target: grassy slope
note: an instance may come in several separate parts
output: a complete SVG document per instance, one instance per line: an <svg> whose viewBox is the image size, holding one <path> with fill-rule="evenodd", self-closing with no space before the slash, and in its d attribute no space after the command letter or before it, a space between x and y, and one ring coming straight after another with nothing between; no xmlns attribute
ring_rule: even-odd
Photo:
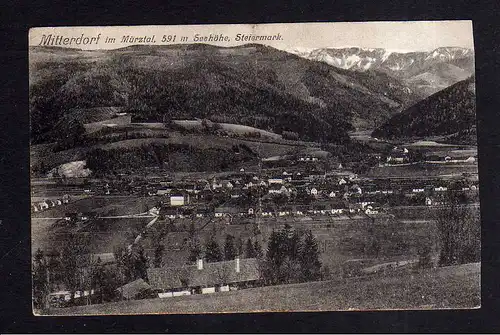
<svg viewBox="0 0 500 335"><path fill-rule="evenodd" d="M53 153L49 145L33 145L30 150L31 154L31 164L36 165L43 162L46 167L51 168L67 162L86 159L87 153L94 148L99 148L107 150L117 148L131 148L138 147L145 144L157 143L164 144L170 143L177 144L187 144L199 149L216 148L222 148L226 149L230 148L234 145L243 144L247 145L252 151L263 157L269 157L283 155L293 152L296 148L303 149L308 149L301 142L297 142L298 146L287 144L259 142L235 138L226 138L214 135L192 134L183 135L176 132L169 132L169 138L151 138L135 139L120 141L89 147L78 147Z"/></svg>
<svg viewBox="0 0 500 335"><path fill-rule="evenodd" d="M363 310L388 309L472 308L480 306L480 263L475 263L458 266L432 269L412 274L406 273L383 278L374 278L367 280L350 280L344 283L333 281L318 282L258 288L212 295L200 295L189 297L122 302L54 310L54 314L125 314L148 313L195 313L269 311L285 311L298 310L307 311L363 309Z"/></svg>

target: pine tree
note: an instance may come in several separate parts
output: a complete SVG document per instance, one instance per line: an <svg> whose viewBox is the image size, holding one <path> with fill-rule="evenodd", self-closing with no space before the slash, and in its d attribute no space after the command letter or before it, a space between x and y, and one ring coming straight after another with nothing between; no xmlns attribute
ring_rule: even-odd
<svg viewBox="0 0 500 335"><path fill-rule="evenodd" d="M130 279L133 280L141 278L148 281L147 272L148 264L148 260L145 254L143 246L139 246L135 245L132 249L130 260L131 262L130 266L132 269L133 277Z"/></svg>
<svg viewBox="0 0 500 335"><path fill-rule="evenodd" d="M301 266L302 278L304 281L308 281L319 280L321 275L321 263L319 259L319 255L320 255L318 247L317 242L311 231L308 231L305 236L305 237L302 249L300 253L300 262Z"/></svg>
<svg viewBox="0 0 500 335"><path fill-rule="evenodd" d="M154 267L161 267L163 262L164 245L160 244L158 244L154 252L154 259L153 263Z"/></svg>
<svg viewBox="0 0 500 335"><path fill-rule="evenodd" d="M208 263L213 262L217 262L222 261L222 253L218 244L215 240L214 238L210 238L207 242L205 246L205 258Z"/></svg>
<svg viewBox="0 0 500 335"><path fill-rule="evenodd" d="M256 256L256 252L254 246L251 239L249 237L246 244L245 257L248 258L255 258Z"/></svg>
<svg viewBox="0 0 500 335"><path fill-rule="evenodd" d="M253 246L255 251L255 257L259 259L262 259L263 257L263 252L262 247L258 240L256 240Z"/></svg>
<svg viewBox="0 0 500 335"><path fill-rule="evenodd" d="M201 245L198 239L196 238L195 238L191 241L190 246L190 253L188 259L189 262L192 263L196 262L197 259L199 259L202 253L202 250Z"/></svg>
<svg viewBox="0 0 500 335"><path fill-rule="evenodd" d="M226 237L224 247L224 259L227 260L232 260L236 258L237 254L237 252L234 241L234 236L227 234Z"/></svg>

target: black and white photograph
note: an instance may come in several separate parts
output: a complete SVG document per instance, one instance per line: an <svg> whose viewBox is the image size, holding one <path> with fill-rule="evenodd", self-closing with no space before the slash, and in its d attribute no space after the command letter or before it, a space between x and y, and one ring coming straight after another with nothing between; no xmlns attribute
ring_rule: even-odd
<svg viewBox="0 0 500 335"><path fill-rule="evenodd" d="M481 230L476 121L475 61L472 20L420 21L140 26L37 27L29 31L29 76L32 308L36 316L69 315L179 314L340 311L476 309L481 307Z"/></svg>

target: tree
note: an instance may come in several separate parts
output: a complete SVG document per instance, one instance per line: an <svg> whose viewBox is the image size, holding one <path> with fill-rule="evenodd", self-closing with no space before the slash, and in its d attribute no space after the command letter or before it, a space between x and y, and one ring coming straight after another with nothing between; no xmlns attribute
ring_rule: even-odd
<svg viewBox="0 0 500 335"><path fill-rule="evenodd" d="M64 283L71 294L72 301L74 301L74 295L77 290L83 291L90 281L90 277L89 268L91 267L90 246L90 240L88 236L80 234L72 234L63 242L63 246L60 253L59 272L60 272Z"/></svg>
<svg viewBox="0 0 500 335"><path fill-rule="evenodd" d="M33 300L34 308L40 309L46 307L48 292L49 294L49 275L47 263L43 252L39 248L35 253L32 266L33 286Z"/></svg>
<svg viewBox="0 0 500 335"><path fill-rule="evenodd" d="M195 238L191 240L190 245L190 250L188 258L188 260L191 264L192 263L196 262L197 259L199 259L202 253L202 250L201 245L198 239L196 238Z"/></svg>
<svg viewBox="0 0 500 335"><path fill-rule="evenodd" d="M141 245L134 245L132 248L130 258L130 266L132 274L131 281L136 279L141 278L148 281L147 272L148 260L145 254L144 249Z"/></svg>
<svg viewBox="0 0 500 335"><path fill-rule="evenodd" d="M218 244L214 238L212 236L207 242L205 246L205 258L208 263L213 262L217 262L222 261L222 253Z"/></svg>
<svg viewBox="0 0 500 335"><path fill-rule="evenodd" d="M290 226L286 225L284 229L272 232L269 239L268 248L265 259L263 263L263 276L265 281L270 284L292 283L296 282L305 281L318 280L321 276L322 265L319 259L319 251L316 240L310 231L306 235L302 231L292 230ZM257 242L253 245L256 257L260 258L260 246Z"/></svg>
<svg viewBox="0 0 500 335"><path fill-rule="evenodd" d="M244 249L243 251L244 246L243 241L240 235L236 240L235 246L236 248L237 255L242 256L244 253ZM245 226L246 228L246 225Z"/></svg>
<svg viewBox="0 0 500 335"><path fill-rule="evenodd" d="M113 252L114 253L114 257L116 261L118 272L118 279L120 286L130 281L132 276L129 264L130 264L130 255L128 251L123 247L116 247Z"/></svg>
<svg viewBox="0 0 500 335"><path fill-rule="evenodd" d="M246 244L245 255L245 257L248 258L255 258L256 256L256 252L254 246L254 245L249 237Z"/></svg>
<svg viewBox="0 0 500 335"><path fill-rule="evenodd" d="M263 257L263 252L262 247L258 240L256 240L253 246L255 251L255 257L259 259L262 259Z"/></svg>
<svg viewBox="0 0 500 335"><path fill-rule="evenodd" d="M311 231L308 231L305 236L304 242L300 254L299 258L301 266L302 279L305 281L310 281L319 280L321 276L321 263L319 259L319 252L317 242L314 236Z"/></svg>
<svg viewBox="0 0 500 335"><path fill-rule="evenodd" d="M440 266L446 266L480 261L480 218L478 209L473 208L467 203L467 199L465 195L461 190L457 189L456 185L451 185L445 197L445 204L437 215L437 221L439 233L439 244L440 248L439 263Z"/></svg>
<svg viewBox="0 0 500 335"><path fill-rule="evenodd" d="M155 247L154 255L153 266L156 267L161 267L163 263L163 256L164 250L165 248L163 244L158 244L156 248Z"/></svg>
<svg viewBox="0 0 500 335"><path fill-rule="evenodd" d="M268 249L266 255L264 276L266 281L271 284L276 284L283 283L287 282L288 275L285 271L283 264L284 265L287 258L288 247L287 246L287 233L283 230L277 231L273 230L269 238Z"/></svg>
<svg viewBox="0 0 500 335"><path fill-rule="evenodd" d="M234 240L234 236L227 234L226 237L224 245L224 260L231 260L235 259L238 254L235 245Z"/></svg>

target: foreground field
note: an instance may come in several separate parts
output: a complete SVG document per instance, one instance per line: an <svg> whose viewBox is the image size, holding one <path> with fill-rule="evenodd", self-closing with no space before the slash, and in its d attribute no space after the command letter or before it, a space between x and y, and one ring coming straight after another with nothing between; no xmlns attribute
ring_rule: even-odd
<svg viewBox="0 0 500 335"><path fill-rule="evenodd" d="M315 311L340 310L415 309L460 308L475 308L480 306L480 263L473 263L464 265L426 270L419 273L403 273L388 277L359 280L349 280L345 282L333 281L318 282L257 288L209 295L201 295L163 299L151 299L58 309L53 309L51 313L62 315L101 314L171 313L198 313L276 311Z"/></svg>

